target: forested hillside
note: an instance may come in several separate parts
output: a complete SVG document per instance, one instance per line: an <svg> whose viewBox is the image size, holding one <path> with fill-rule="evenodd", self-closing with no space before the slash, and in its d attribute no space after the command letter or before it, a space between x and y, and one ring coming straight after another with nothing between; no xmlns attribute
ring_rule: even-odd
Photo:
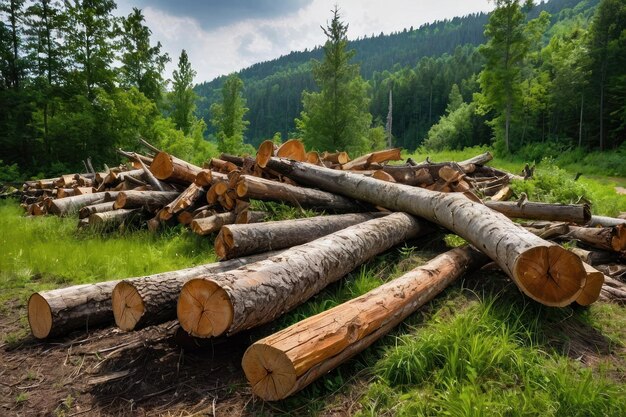
<svg viewBox="0 0 626 417"><path fill-rule="evenodd" d="M397 145L412 149L419 146L433 124L445 113L452 85L457 84L465 101L471 101L472 95L480 89L477 76L485 62L477 47L486 41L484 31L490 15L479 13L423 25L387 35L381 34L349 42L349 47L356 52L354 62L360 64L362 76L370 82L372 98L370 108L374 121L382 126L385 122L388 111L389 88L393 89L393 133ZM237 73L245 84L245 95L249 109L250 127L246 135L249 142L255 144L280 132L284 138L295 131L294 119L302 112L301 93L306 90L315 90L310 63L311 59L320 60L323 51L319 47L309 51L294 52L274 60L256 64ZM537 5L527 12L527 20L535 19L544 11L550 13L549 24L539 41L545 46L554 34L563 35L574 28L581 31L588 27L598 2L597 0L553 0ZM198 104L197 115L208 121L208 107L217 99L225 76L197 85L194 90L203 98ZM484 123L475 122L477 143L490 143L492 135Z"/></svg>

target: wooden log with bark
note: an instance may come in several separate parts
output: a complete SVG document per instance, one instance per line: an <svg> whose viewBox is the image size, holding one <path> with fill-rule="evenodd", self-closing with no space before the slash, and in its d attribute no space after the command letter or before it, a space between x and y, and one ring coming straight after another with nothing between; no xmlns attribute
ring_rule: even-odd
<svg viewBox="0 0 626 417"><path fill-rule="evenodd" d="M174 199L165 205L161 212L162 216L161 219L166 220L186 209L190 207L202 197L206 196L206 188L199 186L192 182L189 186ZM167 214L167 216L163 216L163 212Z"/></svg>
<svg viewBox="0 0 626 417"><path fill-rule="evenodd" d="M222 226L235 223L238 217L236 212L226 212L224 213L218 213L207 217L195 219L191 222L191 228L194 233L204 236L219 231ZM267 214L263 212L250 212L246 220L251 223L261 222Z"/></svg>
<svg viewBox="0 0 626 417"><path fill-rule="evenodd" d="M376 218L384 216L388 213L376 212L370 213L356 213L316 217L260 223L227 225L222 226L215 242L215 252L220 259L230 259L242 256L295 246L306 243L344 228Z"/></svg>
<svg viewBox="0 0 626 417"><path fill-rule="evenodd" d="M201 170L201 168L173 156L165 152L160 152L155 157L150 166L150 170L157 179L169 181L187 185L194 182L196 176Z"/></svg>
<svg viewBox="0 0 626 417"><path fill-rule="evenodd" d="M576 300L576 303L583 306L588 306L598 300L604 283L605 278L603 273L599 271L589 264L583 263L587 277L582 291Z"/></svg>
<svg viewBox="0 0 626 417"><path fill-rule="evenodd" d="M573 222L573 223L584 224L588 223L591 217L589 206L585 205L576 205L554 204L535 202L522 202L520 203L508 201L486 201L485 205L490 208L503 214L510 218L534 219L537 220Z"/></svg>
<svg viewBox="0 0 626 417"><path fill-rule="evenodd" d="M117 209L125 208L123 209L140 208L144 207L150 211L154 211L161 208L175 199L179 196L180 192L164 191L135 191L132 190L119 192L114 203L114 207Z"/></svg>
<svg viewBox="0 0 626 417"><path fill-rule="evenodd" d="M245 265L263 260L280 252L270 252L247 257L238 258L223 262L212 263L175 271L166 272L147 276L127 279L119 281L115 284L110 293L113 317L117 326L121 329L127 331L136 330L147 325L161 323L176 318L176 302L183 284L190 279L207 274L229 271Z"/></svg>
<svg viewBox="0 0 626 417"><path fill-rule="evenodd" d="M597 249L621 253L626 257L626 225L618 225L609 227L583 227L569 226L569 233L563 238L577 240L585 244Z"/></svg>
<svg viewBox="0 0 626 417"><path fill-rule="evenodd" d="M622 219L618 218L603 216L593 215L588 225L591 226L598 226L609 227L621 225L626 225L626 219Z"/></svg>
<svg viewBox="0 0 626 417"><path fill-rule="evenodd" d="M363 155L349 162L345 163L340 168L344 170L368 169L370 165L391 161L396 161L402 159L401 154L401 148L393 148L374 152Z"/></svg>
<svg viewBox="0 0 626 417"><path fill-rule="evenodd" d="M335 194L310 188L295 186L252 176L242 175L239 179L236 190L238 197L274 201L281 201L295 206L319 210L335 212L359 212L366 211L366 205L360 203L348 198Z"/></svg>
<svg viewBox="0 0 626 417"><path fill-rule="evenodd" d="M557 245L546 241L519 227L503 215L494 211L482 204L470 200L459 193L440 193L401 184L385 182L355 174L272 157L266 166L301 183L398 211L404 211L437 223L469 241L495 261L513 280L523 293L543 304L550 306L566 306L575 300L582 290L586 277L583 265L577 256Z"/></svg>
<svg viewBox="0 0 626 417"><path fill-rule="evenodd" d="M355 225L305 244L291 248L281 254L230 272L201 277L188 281L182 288L177 307L177 317L182 327L193 336L202 337L218 336L226 333L231 334L269 322L302 303L331 283L339 279L379 253L429 230L426 224L405 213L394 213L387 216Z"/></svg>
<svg viewBox="0 0 626 417"><path fill-rule="evenodd" d="M133 218L133 215L139 213L138 209L118 209L104 212L92 213L89 217L89 226L107 227L106 228L117 226Z"/></svg>
<svg viewBox="0 0 626 417"><path fill-rule="evenodd" d="M419 308L432 299L456 279L470 269L476 268L487 263L489 259L475 248L457 248L440 255L426 264L361 296L304 320L256 342L247 349L242 360L242 366L254 394L267 401L273 401L286 398L362 351L391 330Z"/></svg>
<svg viewBox="0 0 626 417"><path fill-rule="evenodd" d="M104 197L99 193L94 193L92 194L87 194L63 198L52 200L49 209L50 213L62 216L66 215L74 211L79 211L83 206L91 205L102 199ZM117 196L119 192L113 191L107 193L113 201Z"/></svg>
<svg viewBox="0 0 626 417"><path fill-rule="evenodd" d="M96 213L100 213L114 210L114 202L104 202L96 204L87 206L80 209L79 214L79 219L86 219L92 214Z"/></svg>

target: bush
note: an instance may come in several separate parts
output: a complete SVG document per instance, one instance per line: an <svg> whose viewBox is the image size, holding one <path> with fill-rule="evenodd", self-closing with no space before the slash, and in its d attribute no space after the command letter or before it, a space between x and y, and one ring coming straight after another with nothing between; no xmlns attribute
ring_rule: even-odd
<svg viewBox="0 0 626 417"><path fill-rule="evenodd" d="M21 179L21 175L18 168L17 164L5 165L1 159L0 161L0 183L9 182L16 182Z"/></svg>

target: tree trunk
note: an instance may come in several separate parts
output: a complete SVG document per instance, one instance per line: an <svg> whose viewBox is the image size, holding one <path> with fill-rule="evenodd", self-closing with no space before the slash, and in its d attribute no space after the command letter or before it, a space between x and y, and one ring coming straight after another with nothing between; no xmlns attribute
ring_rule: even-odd
<svg viewBox="0 0 626 417"><path fill-rule="evenodd" d="M468 246L464 248L457 248L440 255L423 266L417 268L365 294L317 315L308 318L254 343L245 353L242 360L242 366L254 393L266 401L281 400L293 394L365 349L434 297L469 269L477 268L488 262L488 258L480 252Z"/></svg>
<svg viewBox="0 0 626 417"><path fill-rule="evenodd" d="M206 195L206 188L199 186L192 182L182 193L179 193L177 197L166 204L160 214L167 213L168 218L182 211L191 206L202 197Z"/></svg>
<svg viewBox="0 0 626 417"><path fill-rule="evenodd" d="M582 227L570 226L568 234L563 238L570 239L575 239L580 241L589 246L599 249L621 253L626 257L626 225L618 225L620 226L608 227Z"/></svg>
<svg viewBox="0 0 626 417"><path fill-rule="evenodd" d="M125 208L125 209L146 207L151 212L161 208L175 199L179 196L179 192L147 191L131 191L120 191L115 201L114 206L117 209Z"/></svg>
<svg viewBox="0 0 626 417"><path fill-rule="evenodd" d="M251 176L241 175L236 190L238 197L273 201L281 201L299 207L303 207L318 210L337 212L360 212L365 211L365 205L345 197L327 192L304 187L296 186Z"/></svg>
<svg viewBox="0 0 626 417"><path fill-rule="evenodd" d="M113 315L116 325L123 330L128 331L135 330L146 325L161 323L176 318L176 302L183 284L190 279L207 274L229 271L251 263L257 262L279 253L280 252L269 252L248 257L197 266L185 269L123 280L116 283L109 294L111 298Z"/></svg>
<svg viewBox="0 0 626 417"><path fill-rule="evenodd" d="M91 194L87 194L62 198L58 199L52 201L49 208L49 212L61 216L67 215L71 212L80 210L82 207L93 204L104 197L103 193L93 193ZM117 198L118 192L115 191L105 193L113 200Z"/></svg>
<svg viewBox="0 0 626 417"><path fill-rule="evenodd" d="M589 251L584 249L578 248L570 248L570 252L571 251L581 258L583 262L593 266L597 266L611 263L616 262L619 256L613 252L597 251Z"/></svg>
<svg viewBox="0 0 626 417"><path fill-rule="evenodd" d="M207 235L219 231L222 226L230 224L234 224L237 220L237 213L231 212L220 213L204 218L194 219L191 223L191 228L194 233L201 235ZM263 212L250 212L250 217L247 218L250 223L259 222L267 215Z"/></svg>
<svg viewBox="0 0 626 417"><path fill-rule="evenodd" d="M89 216L89 225L92 226L98 225L104 227L111 227L120 225L133 216L133 214L138 213L138 209L118 209L104 212L94 213Z"/></svg>
<svg viewBox="0 0 626 417"><path fill-rule="evenodd" d="M459 193L440 193L400 184L385 182L343 171L337 171L306 164L273 158L267 163L269 167L301 183L314 185L325 190L338 193L397 211L404 211L437 223L469 241L495 261L513 280L522 291L534 300L549 306L565 306L574 301L582 289L586 275L581 261L577 256L557 245L546 241L519 227L503 215L492 210L482 204L471 201Z"/></svg>
<svg viewBox="0 0 626 417"><path fill-rule="evenodd" d="M226 333L231 334L269 322L304 302L331 283L339 279L376 255L408 239L414 238L429 228L413 217L404 213L394 213L387 216L355 225L305 244L288 249L280 255L227 273L206 276L188 281L181 290L177 308L177 316L182 327L193 336L202 337L218 336Z"/></svg>
<svg viewBox="0 0 626 417"><path fill-rule="evenodd" d="M598 226L609 227L621 225L626 225L626 219L615 218L611 217L592 215L588 226Z"/></svg>
<svg viewBox="0 0 626 417"><path fill-rule="evenodd" d="M291 247L306 243L344 228L376 218L384 216L388 213L375 212L371 213L348 214L325 216L250 224L223 225L215 241L215 252L220 259L229 259L256 253Z"/></svg>
<svg viewBox="0 0 626 417"><path fill-rule="evenodd" d="M587 275L585 284L582 291L576 300L576 303L583 306L588 306L598 300L605 280L604 274L590 265L583 263Z"/></svg>
<svg viewBox="0 0 626 417"><path fill-rule="evenodd" d="M466 160L457 163L462 167L465 167L471 165L483 165L487 163L493 159L493 157L491 153L487 151L487 152L475 156Z"/></svg>
<svg viewBox="0 0 626 417"><path fill-rule="evenodd" d="M150 166L150 170L157 179L175 182L186 185L194 182L196 176L201 170L201 168L172 156L165 152L160 152L155 157Z"/></svg>
<svg viewBox="0 0 626 417"><path fill-rule="evenodd" d="M510 218L518 218L539 220L572 222L580 224L587 224L591 218L591 213L588 205L568 205L554 204L535 202L526 202L520 205L516 202L500 201L486 201L484 204L491 209L499 212Z"/></svg>
<svg viewBox="0 0 626 417"><path fill-rule="evenodd" d="M369 166L374 163L380 163L392 160L396 161L402 159L401 154L401 148L393 148L374 152L364 155L342 165L341 169L345 170L349 170L368 169Z"/></svg>

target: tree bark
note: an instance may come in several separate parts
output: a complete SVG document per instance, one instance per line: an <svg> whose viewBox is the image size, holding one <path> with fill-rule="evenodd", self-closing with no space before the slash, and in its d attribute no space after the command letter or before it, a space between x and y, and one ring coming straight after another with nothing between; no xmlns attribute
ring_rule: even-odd
<svg viewBox="0 0 626 417"><path fill-rule="evenodd" d="M388 213L375 212L371 213L348 214L325 216L250 224L223 225L215 241L215 252L220 259L230 259L251 254L291 247L306 243L344 228L376 218L384 216Z"/></svg>
<svg viewBox="0 0 626 417"><path fill-rule="evenodd" d="M402 159L401 154L401 148L393 148L380 151L373 152L359 157L353 160L342 165L341 169L345 170L366 169L373 163L381 163L393 160L396 161Z"/></svg>
<svg viewBox="0 0 626 417"><path fill-rule="evenodd" d="M219 213L208 217L195 219L191 223L191 228L194 233L201 235L207 235L219 231L222 226L236 223L238 215L233 211L231 212ZM265 217L265 213L261 212L251 212L249 217L246 217L250 223L261 221Z"/></svg>
<svg viewBox="0 0 626 417"><path fill-rule="evenodd" d="M125 209L146 207L151 212L161 208L175 199L179 196L179 192L147 191L131 191L120 191L115 201L114 206L117 209L125 208Z"/></svg>
<svg viewBox="0 0 626 417"><path fill-rule="evenodd" d="M524 293L533 299L548 306L566 306L577 298L584 284L586 276L582 263L577 256L557 245L546 241L519 227L502 215L477 202L471 201L459 193L440 193L400 184L385 182L343 171L337 171L312 165L272 158L267 162L269 167L301 183L313 185L325 190L345 195L393 210L406 212L433 221L463 237L489 256L507 273Z"/></svg>
<svg viewBox="0 0 626 417"><path fill-rule="evenodd" d="M92 214L97 213L101 213L110 211L114 210L114 203L110 202L101 203L87 206L80 209L79 214L79 219L84 219L88 218Z"/></svg>
<svg viewBox="0 0 626 417"><path fill-rule="evenodd" d="M611 217L592 215L588 226L599 226L608 227L622 225L626 225L626 219L615 218Z"/></svg>
<svg viewBox="0 0 626 417"><path fill-rule="evenodd" d="M201 265L181 270L167 272L141 277L125 279L117 282L109 293L111 299L113 316L117 326L123 330L128 331L134 330L147 325L161 323L176 318L176 302L183 284L190 279L207 274L229 271L251 263L257 262L279 253L280 252L269 252L248 257L235 259L227 261Z"/></svg>
<svg viewBox="0 0 626 417"><path fill-rule="evenodd" d="M236 190L238 197L273 201L281 201L299 207L303 207L318 210L337 212L360 212L365 211L366 207L362 204L351 199L331 193L310 188L295 186L251 176L241 175Z"/></svg>
<svg viewBox="0 0 626 417"><path fill-rule="evenodd" d="M539 220L572 222L580 224L587 224L591 218L591 213L588 205L570 205L554 204L535 202L526 202L520 205L516 202L510 201L486 201L484 204L491 209L499 212L510 218L518 218Z"/></svg>
<svg viewBox="0 0 626 417"><path fill-rule="evenodd" d="M82 207L93 204L97 201L103 198L103 193L94 193L90 194L87 194L52 200L48 211L61 217L72 212L80 210ZM118 192L116 191L106 192L113 199L117 198Z"/></svg>
<svg viewBox="0 0 626 417"><path fill-rule="evenodd" d="M177 316L182 327L193 336L202 337L218 336L226 333L231 334L269 322L304 302L331 283L339 279L367 260L392 247L425 232L429 227L406 213L394 213L385 217L364 222L285 251L281 255L226 273L205 276L188 281L181 290L177 308Z"/></svg>
<svg viewBox="0 0 626 417"><path fill-rule="evenodd" d="M477 268L488 262L488 258L475 248L457 248L440 255L426 264L359 297L304 320L254 343L245 353L242 360L242 366L254 393L267 402L283 399L302 389L318 378L365 349L434 297L469 269Z"/></svg>
<svg viewBox="0 0 626 417"><path fill-rule="evenodd" d="M196 176L201 170L201 168L187 162L179 159L164 152L160 152L155 157L150 166L150 170L157 179L175 182L186 185L194 182Z"/></svg>
<svg viewBox="0 0 626 417"><path fill-rule="evenodd" d="M164 212L166 212L170 218L171 217L176 214L182 211L191 206L202 197L206 195L206 188L199 186L192 182L182 193L179 193L177 197L166 204L163 208L162 214Z"/></svg>
<svg viewBox="0 0 626 417"><path fill-rule="evenodd" d="M570 252L571 251L581 258L582 262L595 266L616 262L618 260L618 256L615 252L597 251L589 251L584 249L578 248L570 248Z"/></svg>
<svg viewBox="0 0 626 417"><path fill-rule="evenodd" d="M621 253L626 257L626 225L618 225L620 226L606 227L583 227L569 226L569 233L563 238L570 239L575 239L594 248Z"/></svg>
<svg viewBox="0 0 626 417"><path fill-rule="evenodd" d="M117 226L123 223L128 219L139 211L136 209L118 209L105 212L94 213L89 216L89 225L92 226L99 225L105 227Z"/></svg>

